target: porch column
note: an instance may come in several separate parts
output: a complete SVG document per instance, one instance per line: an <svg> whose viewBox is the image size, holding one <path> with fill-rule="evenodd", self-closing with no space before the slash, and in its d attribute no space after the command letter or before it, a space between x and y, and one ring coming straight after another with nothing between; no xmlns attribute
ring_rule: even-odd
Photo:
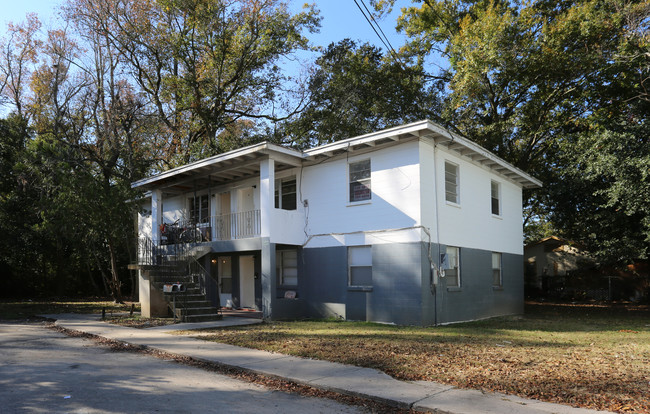
<svg viewBox="0 0 650 414"><path fill-rule="evenodd" d="M159 245L161 237L160 230L160 226L162 223L162 190L152 190L151 199L151 208L152 226L152 230L151 234L152 240L155 245Z"/></svg>
<svg viewBox="0 0 650 414"><path fill-rule="evenodd" d="M262 299L262 308L263 318L267 320L272 318L272 310L276 296L276 253L275 244L270 242L269 237L262 237L261 242L261 277Z"/></svg>
<svg viewBox="0 0 650 414"><path fill-rule="evenodd" d="M262 244L261 253L261 273L262 305L263 319L270 319L272 316L272 308L276 293L275 248L275 244L271 242L272 225L272 221L274 205L274 188L275 182L274 159L267 159L260 162L260 200L261 240Z"/></svg>
<svg viewBox="0 0 650 414"><path fill-rule="evenodd" d="M274 188L275 182L274 159L267 159L260 162L260 206L261 228L261 237L271 237L272 215L273 215L275 190Z"/></svg>

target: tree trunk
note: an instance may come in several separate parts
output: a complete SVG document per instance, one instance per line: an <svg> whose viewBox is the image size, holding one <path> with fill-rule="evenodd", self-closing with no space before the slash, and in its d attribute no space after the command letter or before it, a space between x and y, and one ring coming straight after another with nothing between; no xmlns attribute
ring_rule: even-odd
<svg viewBox="0 0 650 414"><path fill-rule="evenodd" d="M121 285L118 274L117 269L117 261L113 244L113 240L109 240L108 244L110 256L111 268L111 281L110 285L114 301L117 303L123 303L121 291Z"/></svg>

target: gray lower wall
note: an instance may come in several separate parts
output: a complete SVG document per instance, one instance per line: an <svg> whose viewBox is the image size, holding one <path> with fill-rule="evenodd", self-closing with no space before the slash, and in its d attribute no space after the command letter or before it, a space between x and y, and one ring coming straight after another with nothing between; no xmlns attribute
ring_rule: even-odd
<svg viewBox="0 0 650 414"><path fill-rule="evenodd" d="M523 273L523 255L518 255L502 253L502 288L496 288L492 286L492 252L468 248L460 248L460 258L461 288L446 288L445 281L442 277L438 286L436 299L438 308L437 323L444 323L466 321L498 316L523 313L524 300L523 291L524 282Z"/></svg>
<svg viewBox="0 0 650 414"><path fill-rule="evenodd" d="M431 244L431 253L427 243L395 243L372 246L373 264L373 288L364 290L348 288L347 247L310 248L302 250L299 278L301 304L294 307L301 312L293 317L307 317L316 318L331 317L408 325L428 325L480 319L496 316L523 313L523 260L521 255L502 254L502 268L503 288L492 287L492 270L491 251L466 248L461 248L461 289L446 288L444 279L438 279L438 285L432 287L429 254L435 260L446 247Z"/></svg>
<svg viewBox="0 0 650 414"><path fill-rule="evenodd" d="M348 288L347 246L303 249L303 262L299 280L301 297L306 303L304 316L317 318L330 317L410 325L422 323L421 275L422 271L422 248L420 243L372 245L373 265L373 285L371 289Z"/></svg>
<svg viewBox="0 0 650 414"><path fill-rule="evenodd" d="M429 254L436 261L445 250L445 246L431 245L431 253L427 243L399 243L372 245L373 267L373 285L371 289L348 288L348 263L346 246L301 249L297 246L277 246L267 241L256 260L256 269L262 276L256 282L256 296L260 302L257 307L271 309L271 319L337 318L409 325L428 325L473 320L503 315L523 313L523 255L502 254L502 288L493 288L492 281L491 251L462 248L460 254L461 288L446 288L444 278L438 279L438 285L432 287ZM289 287L297 292L297 299L284 299L284 293L288 288L276 286L275 263L275 251L286 248L298 248L298 287ZM238 252L233 255L233 293L238 290ZM234 293L233 300L237 303L238 299ZM265 261L265 254L272 256Z"/></svg>

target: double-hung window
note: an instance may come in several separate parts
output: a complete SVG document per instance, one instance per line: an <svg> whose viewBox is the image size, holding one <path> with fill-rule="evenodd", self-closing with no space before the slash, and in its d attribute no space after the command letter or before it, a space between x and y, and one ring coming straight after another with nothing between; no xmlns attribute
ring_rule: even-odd
<svg viewBox="0 0 650 414"><path fill-rule="evenodd" d="M296 210L297 191L296 176L292 176L276 180L275 185L275 208L286 210Z"/></svg>
<svg viewBox="0 0 650 414"><path fill-rule="evenodd" d="M371 199L371 163L370 159L352 163L349 164L349 199L350 203L363 201Z"/></svg>
<svg viewBox="0 0 650 414"><path fill-rule="evenodd" d="M501 214L500 201L500 184L495 181L491 181L491 213L498 216Z"/></svg>
<svg viewBox="0 0 650 414"><path fill-rule="evenodd" d="M502 278L502 253L492 252L492 265L493 283L493 287L503 287Z"/></svg>
<svg viewBox="0 0 650 414"><path fill-rule="evenodd" d="M355 246L353 247L348 247L349 286L354 287L372 287L372 250L371 246Z"/></svg>
<svg viewBox="0 0 650 414"><path fill-rule="evenodd" d="M460 204L459 191L459 171L458 165L449 162L445 162L445 197L446 201L451 203Z"/></svg>
<svg viewBox="0 0 650 414"><path fill-rule="evenodd" d="M446 287L460 287L460 250L458 247L448 246L446 248L446 252L443 256L442 261L442 266L445 271L446 283Z"/></svg>
<svg viewBox="0 0 650 414"><path fill-rule="evenodd" d="M281 250L276 253L276 272L278 280L278 284L282 286L298 286L298 259L297 250Z"/></svg>

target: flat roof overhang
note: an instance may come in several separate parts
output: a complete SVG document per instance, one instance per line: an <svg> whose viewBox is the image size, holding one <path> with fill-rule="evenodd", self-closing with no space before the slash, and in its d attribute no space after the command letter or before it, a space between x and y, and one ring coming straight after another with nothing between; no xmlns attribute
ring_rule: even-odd
<svg viewBox="0 0 650 414"><path fill-rule="evenodd" d="M215 187L227 183L260 176L260 162L270 158L274 160L276 172L301 166L304 155L300 152L266 142L253 145L214 156L178 167L148 178L139 180L132 183L132 188L148 191L155 189L159 189L166 193L175 193L180 194L192 191L197 188Z"/></svg>
<svg viewBox="0 0 650 414"><path fill-rule="evenodd" d="M198 188L215 187L223 184L260 176L260 162L270 158L274 160L276 172L292 168L313 165L344 154L365 152L407 141L428 139L473 162L492 170L525 188L542 188L542 182L471 141L427 120L425 120L338 141L333 143L306 150L302 152L266 142L253 145L214 156L166 171L157 175L134 182L131 187L147 191L159 189L167 193L186 193Z"/></svg>
<svg viewBox="0 0 650 414"><path fill-rule="evenodd" d="M365 150L371 150L375 147L389 145L403 141L419 139L431 139L437 145L441 145L472 161L495 171L520 185L524 188L538 188L543 186L542 182L471 141L427 120L417 122L335 142L304 151L306 157L306 162L320 162L325 158L329 158L343 153L358 152Z"/></svg>

